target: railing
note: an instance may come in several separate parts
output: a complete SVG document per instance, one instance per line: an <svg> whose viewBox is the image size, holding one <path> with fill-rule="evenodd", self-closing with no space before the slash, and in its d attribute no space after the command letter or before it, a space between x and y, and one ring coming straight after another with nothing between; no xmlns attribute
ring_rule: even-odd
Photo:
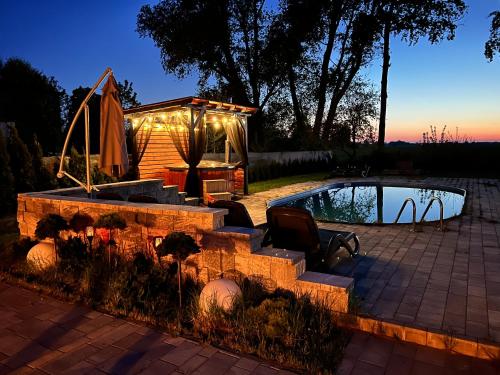
<svg viewBox="0 0 500 375"><path fill-rule="evenodd" d="M434 201L438 201L440 208L440 220L439 218L440 224L439 229L444 232L444 208L442 200L438 197L434 197L432 198L431 198L419 222L419 223L423 223L424 219L426 215L430 209Z"/></svg>
<svg viewBox="0 0 500 375"><path fill-rule="evenodd" d="M411 198L407 198L403 203L395 221L394 222L395 225L399 220L408 202L411 202L413 207L412 214L412 229L410 230L415 231L416 229L416 205L415 201Z"/></svg>

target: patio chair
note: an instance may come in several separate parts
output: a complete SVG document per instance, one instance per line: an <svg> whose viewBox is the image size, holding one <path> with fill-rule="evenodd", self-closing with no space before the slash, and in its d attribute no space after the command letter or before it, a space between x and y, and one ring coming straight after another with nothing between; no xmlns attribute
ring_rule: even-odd
<svg viewBox="0 0 500 375"><path fill-rule="evenodd" d="M147 195L135 194L128 196L128 200L129 202L140 203L152 203L157 204L159 203L157 199L154 197Z"/></svg>
<svg viewBox="0 0 500 375"><path fill-rule="evenodd" d="M359 240L356 234L352 232L338 231L319 229L309 211L300 208L284 207L271 207L266 211L267 221L270 237L270 241L274 247L305 252L307 268L320 271L329 270L336 264L340 254L345 250L351 258L357 256L359 252ZM349 242L352 240L354 243L354 249Z"/></svg>
<svg viewBox="0 0 500 375"><path fill-rule="evenodd" d="M209 207L214 208L223 208L229 210L228 214L224 216L224 226L232 226L248 228L254 228L253 222L245 206L241 203L228 200L218 200L208 204Z"/></svg>
<svg viewBox="0 0 500 375"><path fill-rule="evenodd" d="M113 200L120 201L124 201L124 199L120 194L112 192L98 192L96 195L96 199L107 200Z"/></svg>

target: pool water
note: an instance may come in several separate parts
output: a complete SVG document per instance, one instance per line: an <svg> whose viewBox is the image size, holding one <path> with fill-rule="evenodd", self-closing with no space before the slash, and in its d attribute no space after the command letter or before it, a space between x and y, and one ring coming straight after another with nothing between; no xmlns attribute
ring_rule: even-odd
<svg viewBox="0 0 500 375"><path fill-rule="evenodd" d="M444 208L444 220L461 214L465 200L465 190L447 187L427 186L387 186L375 183L368 184L364 182L354 183L335 184L271 202L270 206L274 205L305 208L310 211L315 219L319 221L332 222L376 224L393 224L406 198L411 198L416 202L417 221L419 221L432 197L437 197L442 200ZM432 221L439 220L440 211L438 202L435 201L426 215L424 221ZM408 203L397 223L412 223L412 204Z"/></svg>

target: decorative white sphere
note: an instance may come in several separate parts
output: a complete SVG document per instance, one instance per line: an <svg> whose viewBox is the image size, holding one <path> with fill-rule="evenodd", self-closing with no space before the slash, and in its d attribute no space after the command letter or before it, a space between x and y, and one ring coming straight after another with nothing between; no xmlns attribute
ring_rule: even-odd
<svg viewBox="0 0 500 375"><path fill-rule="evenodd" d="M200 307L202 312L208 312L211 306L216 305L227 311L231 309L236 299L242 294L240 288L234 281L227 279L218 279L210 282L204 287L200 295Z"/></svg>
<svg viewBox="0 0 500 375"><path fill-rule="evenodd" d="M39 269L43 269L47 268L56 264L56 252L53 243L49 242L40 242L31 248L27 255L27 261L32 263L35 267Z"/></svg>

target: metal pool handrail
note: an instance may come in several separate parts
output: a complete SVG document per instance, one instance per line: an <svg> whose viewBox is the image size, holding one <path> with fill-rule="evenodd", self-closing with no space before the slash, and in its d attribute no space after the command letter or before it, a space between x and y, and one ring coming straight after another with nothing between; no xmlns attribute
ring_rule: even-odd
<svg viewBox="0 0 500 375"><path fill-rule="evenodd" d="M396 219L395 218L394 224L396 224L399 220L403 211L408 203L409 202L411 202L413 207L412 214L412 231L415 231L416 227L416 205L415 201L411 198L407 198L403 203L399 212Z"/></svg>
<svg viewBox="0 0 500 375"><path fill-rule="evenodd" d="M444 206L442 200L438 197L432 197L429 202L419 222L421 223L423 222L426 215L430 209L434 201L438 201L440 208L440 217L439 222L440 220L440 225L439 229L444 232Z"/></svg>

